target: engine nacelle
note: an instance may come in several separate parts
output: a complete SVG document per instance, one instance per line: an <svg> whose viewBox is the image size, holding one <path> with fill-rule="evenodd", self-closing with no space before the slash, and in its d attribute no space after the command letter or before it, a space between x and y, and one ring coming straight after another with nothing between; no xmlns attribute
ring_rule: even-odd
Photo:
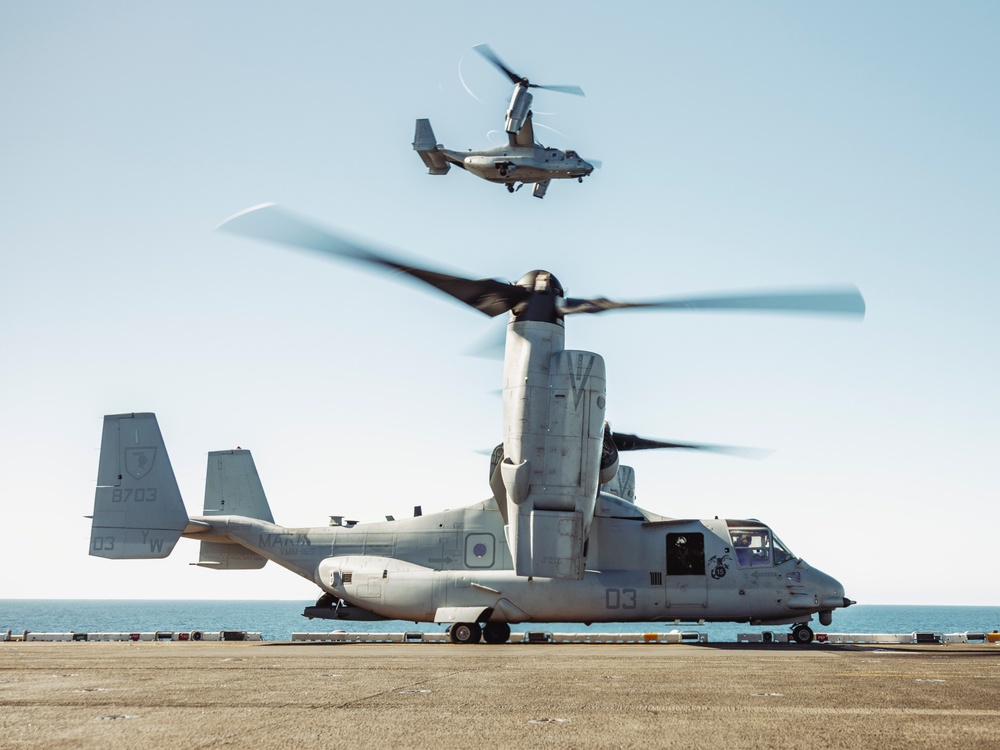
<svg viewBox="0 0 1000 750"><path fill-rule="evenodd" d="M530 92L522 85L517 85L512 95L505 123L505 129L507 133L517 134L523 127L532 103L533 98Z"/></svg>
<svg viewBox="0 0 1000 750"><path fill-rule="evenodd" d="M556 350L542 371L529 372L505 385L505 455L499 469L505 491L508 540L518 575L578 579L584 577L584 548L591 525L600 481L604 434L606 378L603 358L593 352Z"/></svg>
<svg viewBox="0 0 1000 750"><path fill-rule="evenodd" d="M621 465L613 478L608 482L602 484L601 491L612 494L630 503L635 503L635 473L633 467Z"/></svg>
<svg viewBox="0 0 1000 750"><path fill-rule="evenodd" d="M600 485L608 484L617 474L619 467L619 450L614 442L610 428L606 423L604 428L600 469Z"/></svg>

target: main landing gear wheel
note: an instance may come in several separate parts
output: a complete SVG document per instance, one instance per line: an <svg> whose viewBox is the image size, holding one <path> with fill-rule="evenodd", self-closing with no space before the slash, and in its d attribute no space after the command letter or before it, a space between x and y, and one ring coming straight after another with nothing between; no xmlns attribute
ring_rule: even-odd
<svg viewBox="0 0 1000 750"><path fill-rule="evenodd" d="M811 628L804 624L796 625L792 630L792 638L795 643L802 644L807 644L813 642L814 634Z"/></svg>
<svg viewBox="0 0 1000 750"><path fill-rule="evenodd" d="M505 644L509 639L511 631L508 623L498 622L490 622L485 625L483 629L483 639L488 644Z"/></svg>
<svg viewBox="0 0 1000 750"><path fill-rule="evenodd" d="M481 640L482 628L476 623L456 623L451 626L449 633L451 641L458 644L477 643Z"/></svg>

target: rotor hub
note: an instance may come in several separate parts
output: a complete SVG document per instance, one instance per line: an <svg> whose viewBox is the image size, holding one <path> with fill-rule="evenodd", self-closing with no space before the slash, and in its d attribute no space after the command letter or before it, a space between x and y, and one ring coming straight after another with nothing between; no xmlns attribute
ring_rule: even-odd
<svg viewBox="0 0 1000 750"><path fill-rule="evenodd" d="M529 272L523 275L515 284L535 293L546 294L559 297L564 297L564 288L557 278L550 272L538 269Z"/></svg>
<svg viewBox="0 0 1000 750"><path fill-rule="evenodd" d="M525 301L512 308L515 319L562 324L561 317L558 306L564 295L563 287L556 277L548 271L540 270L535 270L527 273L519 279L516 285L527 290L530 294Z"/></svg>

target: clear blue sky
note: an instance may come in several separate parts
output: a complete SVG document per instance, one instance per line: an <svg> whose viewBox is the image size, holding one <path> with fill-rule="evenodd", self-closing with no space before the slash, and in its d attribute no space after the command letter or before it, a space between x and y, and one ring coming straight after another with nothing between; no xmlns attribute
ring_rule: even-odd
<svg viewBox="0 0 1000 750"><path fill-rule="evenodd" d="M189 567L198 545L183 539L170 560L115 563L86 556L103 414L155 410L190 512L200 512L207 451L240 446L252 449L276 518L283 525L324 525L333 512L365 520L464 505L488 495L486 450L500 440L500 363L462 356L497 323L417 288L304 254L213 232L224 217L267 200L434 265L470 275L515 279L532 268L548 268L576 295L639 299L694 293L854 282L869 303L864 323L747 315L623 313L568 321L568 346L598 351L607 358L609 415L618 430L665 438L773 448L763 461L694 455L636 454L639 505L674 517L759 517L806 560L837 577L859 602L999 605L993 524L1000 495L1000 351L996 286L1000 277L1000 5L926 2L830 3L543 3L534 16L483 3L5 3L0 10L0 470L4 513L0 597L312 598L318 589L278 568L230 574ZM535 103L540 139L605 163L585 184L555 183L543 202L459 173L430 177L411 147L415 117L430 117L439 141L452 148L485 147L502 120L510 85L470 49L482 41L535 82L582 85L586 99L539 91Z"/></svg>

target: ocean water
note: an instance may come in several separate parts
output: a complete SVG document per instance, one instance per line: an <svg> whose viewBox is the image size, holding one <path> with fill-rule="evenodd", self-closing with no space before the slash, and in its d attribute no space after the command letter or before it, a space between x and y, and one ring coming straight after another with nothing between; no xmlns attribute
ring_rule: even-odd
<svg viewBox="0 0 1000 750"><path fill-rule="evenodd" d="M266 641L289 641L292 632L327 632L340 629L355 632L444 632L445 625L401 621L355 622L307 619L300 614L311 601L101 600L0 600L0 632L105 632L202 631L241 630L260 633ZM861 605L835 611L833 624L825 628L815 620L810 624L816 632L840 633L987 632L1000 629L1000 607L889 605ZM658 622L654 623L599 623L589 627L574 623L531 623L512 626L514 632L534 631L592 633L695 631L707 633L710 642L735 642L737 634L766 631L785 632L790 626L755 626L731 623L709 623L698 625Z"/></svg>

